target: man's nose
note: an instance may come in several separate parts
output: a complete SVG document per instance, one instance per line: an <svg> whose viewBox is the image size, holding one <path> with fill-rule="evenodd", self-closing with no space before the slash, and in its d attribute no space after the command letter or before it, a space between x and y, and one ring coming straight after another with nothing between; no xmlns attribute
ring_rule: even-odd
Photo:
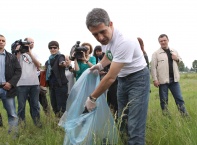
<svg viewBox="0 0 197 145"><path fill-rule="evenodd" d="M102 41L104 37L102 34L98 34L98 37L99 41Z"/></svg>

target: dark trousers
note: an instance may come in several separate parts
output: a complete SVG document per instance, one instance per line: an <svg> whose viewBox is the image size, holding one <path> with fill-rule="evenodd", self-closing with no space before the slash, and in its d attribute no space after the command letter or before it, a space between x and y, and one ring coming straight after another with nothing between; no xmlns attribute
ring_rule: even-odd
<svg viewBox="0 0 197 145"><path fill-rule="evenodd" d="M47 93L45 93L40 90L39 97L39 101L42 107L44 112L47 113L49 113L49 108L47 99L46 94ZM32 117L32 109L30 105L30 107L30 113ZM28 96L28 100L29 104L30 104L30 99Z"/></svg>
<svg viewBox="0 0 197 145"><path fill-rule="evenodd" d="M45 113L48 113L49 112L49 108L47 99L46 94L40 93L39 96L39 101L42 106Z"/></svg>
<svg viewBox="0 0 197 145"><path fill-rule="evenodd" d="M53 109L54 114L55 112L56 117L60 118L66 110L66 104L68 96L67 93L68 95L68 88L67 84L62 85L61 87L57 86L49 87L50 97L51 105Z"/></svg>
<svg viewBox="0 0 197 145"><path fill-rule="evenodd" d="M118 110L117 95L117 89L118 81L116 78L116 80L109 88L107 94L107 102L113 114L115 114L116 112L116 115Z"/></svg>
<svg viewBox="0 0 197 145"><path fill-rule="evenodd" d="M174 82L171 78L172 81L168 84L160 84L159 89L160 102L161 108L163 111L167 110L168 100L168 90L170 90L174 98L174 99L179 111L182 113L186 113L187 112L185 107L184 102L181 91L180 86L178 82Z"/></svg>
<svg viewBox="0 0 197 145"><path fill-rule="evenodd" d="M25 113L26 101L29 97L30 98L30 102L29 100L31 111L31 115L35 125L38 125L40 122L40 115L39 98L40 86L38 85L33 85L31 86L18 86L17 89L18 96L17 94L18 102L18 116L20 121L25 121Z"/></svg>
<svg viewBox="0 0 197 145"><path fill-rule="evenodd" d="M3 126L2 116L0 112L0 126Z"/></svg>

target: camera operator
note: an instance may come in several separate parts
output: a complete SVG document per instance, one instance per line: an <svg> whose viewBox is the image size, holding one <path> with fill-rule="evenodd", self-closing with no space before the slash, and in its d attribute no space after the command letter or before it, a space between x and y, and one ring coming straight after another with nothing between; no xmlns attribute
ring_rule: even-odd
<svg viewBox="0 0 197 145"><path fill-rule="evenodd" d="M42 125L40 122L40 116L39 99L39 95L40 89L38 76L36 71L40 69L40 63L36 54L32 52L32 50L34 46L34 40L31 38L25 38L24 41L28 41L26 42L28 43L23 46L20 42L16 47L16 51L19 62L22 68L22 74L20 79L18 83L17 82L18 102L18 113L20 124L23 120L25 124L25 108L27 97L29 97L30 102L29 100L31 110L31 114L34 124L38 127L42 127ZM20 48L22 47L26 48L27 46L28 50L24 51Z"/></svg>
<svg viewBox="0 0 197 145"><path fill-rule="evenodd" d="M86 69L91 67L96 64L96 58L94 56L90 56L90 55L92 52L92 45L89 43L84 43L80 46L83 46L87 48L87 51L82 51L83 53L83 57L78 59L75 58L74 63L75 64L74 67L76 75L76 80L80 79L79 78Z"/></svg>

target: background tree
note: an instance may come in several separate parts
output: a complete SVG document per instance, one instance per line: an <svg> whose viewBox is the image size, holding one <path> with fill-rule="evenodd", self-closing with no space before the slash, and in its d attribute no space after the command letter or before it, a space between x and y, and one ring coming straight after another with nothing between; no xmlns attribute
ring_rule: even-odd
<svg viewBox="0 0 197 145"><path fill-rule="evenodd" d="M186 66L184 71L187 72L189 72L189 68Z"/></svg>
<svg viewBox="0 0 197 145"><path fill-rule="evenodd" d="M184 71L185 70L185 66L182 60L178 65L179 69L179 71Z"/></svg>
<svg viewBox="0 0 197 145"><path fill-rule="evenodd" d="M192 64L193 69L197 72L197 60L194 60Z"/></svg>

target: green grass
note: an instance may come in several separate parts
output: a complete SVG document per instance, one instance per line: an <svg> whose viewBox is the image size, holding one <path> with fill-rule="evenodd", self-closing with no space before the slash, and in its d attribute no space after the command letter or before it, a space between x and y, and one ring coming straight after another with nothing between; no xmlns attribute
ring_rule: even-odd
<svg viewBox="0 0 197 145"><path fill-rule="evenodd" d="M158 89L153 86L153 84L151 84L151 91L149 104L148 117L147 124L146 137L146 141L147 145L197 145L197 137L196 139L197 131L197 114L196 110L197 98L196 100L197 92L197 74L182 74L180 83L183 97L184 99L186 108L190 115L190 117L188 118L183 118L178 111L177 107L174 100L173 96L169 92L169 109L171 116L169 117L163 116L160 107Z"/></svg>
<svg viewBox="0 0 197 145"><path fill-rule="evenodd" d="M159 100L158 89L154 87L151 82L151 92L150 96L148 113L146 135L146 144L149 145L197 145L197 113L196 109L197 99L196 100L197 94L197 74L181 74L181 79L180 83L182 91L182 94L184 98L186 108L190 115L190 118L183 118L178 111L171 93L169 93L169 109L171 117L163 116L160 108L160 104ZM0 111L3 116L4 127L0 127L0 145L62 145L63 143L65 133L63 129L56 124L58 123L53 114L53 112L49 115L47 117L41 109L41 120L43 124L43 128L42 129L35 127L29 113L29 107L27 103L26 116L27 121L25 129L20 128L20 134L19 138L15 139L11 136L7 134L7 115L4 109L3 110L2 102L0 102Z"/></svg>

